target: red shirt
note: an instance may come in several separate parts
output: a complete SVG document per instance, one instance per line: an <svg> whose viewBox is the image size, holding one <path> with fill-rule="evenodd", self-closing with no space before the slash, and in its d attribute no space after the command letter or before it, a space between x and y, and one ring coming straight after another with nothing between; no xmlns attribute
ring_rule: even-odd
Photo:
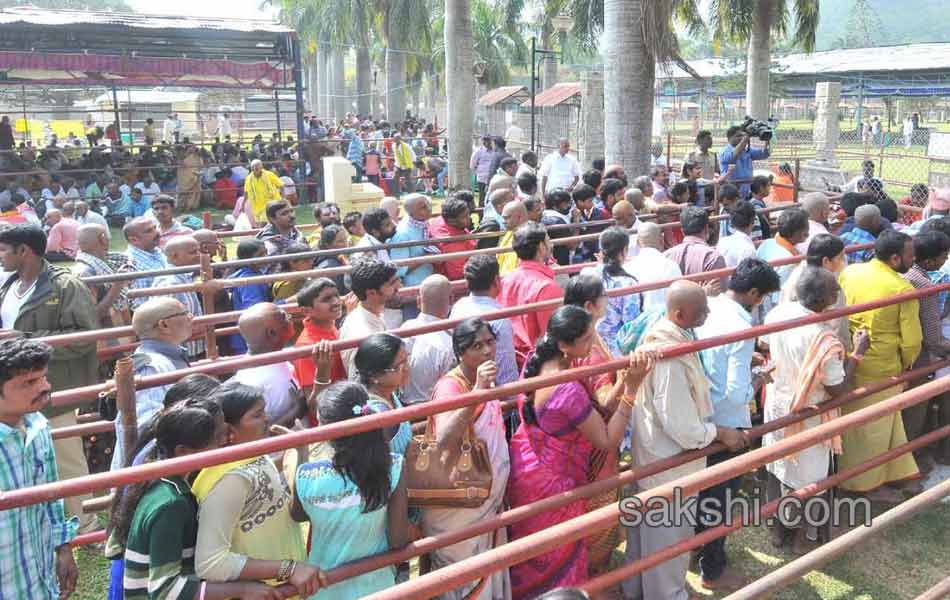
<svg viewBox="0 0 950 600"><path fill-rule="evenodd" d="M449 236L468 235L470 231L452 226L446 223L442 216L432 218L428 222L428 232L431 239L435 240ZM437 263L437 269L450 280L464 280L464 267L467 257L463 257L458 259ZM449 253L470 251L477 248L477 240L468 240L443 243L434 242L443 254Z"/></svg>
<svg viewBox="0 0 950 600"><path fill-rule="evenodd" d="M502 279L500 292L496 299L503 307L513 307L546 300L563 298L563 291L555 281L552 268L534 261L521 261L516 269ZM513 328L515 352L519 355L519 364L523 362L524 357L533 351L536 341L545 333L549 318L557 307L544 310L536 310L525 314L509 317Z"/></svg>
<svg viewBox="0 0 950 600"><path fill-rule="evenodd" d="M215 205L219 208L233 209L236 204L238 196L238 189L234 182L229 178L220 178L213 184Z"/></svg>
<svg viewBox="0 0 950 600"><path fill-rule="evenodd" d="M335 341L339 339L339 334L337 328L325 329L315 326L309 317L303 321L303 330L293 346L298 347L313 345L324 339ZM293 360L293 365L296 377L301 388L313 387L316 371L316 366L311 356ZM336 382L347 378L346 373L339 352L334 352L331 363L331 381Z"/></svg>

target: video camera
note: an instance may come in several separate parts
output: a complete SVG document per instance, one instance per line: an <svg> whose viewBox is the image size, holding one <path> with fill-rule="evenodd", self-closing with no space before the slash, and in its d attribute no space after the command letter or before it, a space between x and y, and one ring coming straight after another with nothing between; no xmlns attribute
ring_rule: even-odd
<svg viewBox="0 0 950 600"><path fill-rule="evenodd" d="M758 138L763 141L769 141L772 137L777 126L777 121L774 117L770 117L767 121L757 120L747 115L744 121L739 126L742 131L751 137Z"/></svg>

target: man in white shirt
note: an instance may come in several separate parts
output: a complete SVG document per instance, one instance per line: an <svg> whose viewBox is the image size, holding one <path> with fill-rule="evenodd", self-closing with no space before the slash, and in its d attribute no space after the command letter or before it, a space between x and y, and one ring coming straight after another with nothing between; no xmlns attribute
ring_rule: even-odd
<svg viewBox="0 0 950 600"><path fill-rule="evenodd" d="M150 171L146 171L143 180L135 184L134 188L142 191L144 201L149 204L154 200L162 193L159 184L154 179Z"/></svg>
<svg viewBox="0 0 950 600"><path fill-rule="evenodd" d="M641 222L638 227L637 240L639 248L637 256L629 259L624 268L642 284L671 279L682 276L679 266L673 261L662 254L662 231L657 224L650 222ZM644 311L665 307L668 287L642 292Z"/></svg>
<svg viewBox="0 0 950 600"><path fill-rule="evenodd" d="M295 419L305 414L306 406L298 384L295 378L292 364L288 361L244 368L237 371L230 380L258 388L264 395L267 420L269 424L277 424L289 427L293 425ZM286 312L273 303L266 302L253 305L242 313L238 321L238 328L248 347L248 356L278 351L286 347L293 339L296 332Z"/></svg>
<svg viewBox="0 0 950 600"><path fill-rule="evenodd" d="M217 121L217 134L222 140L226 136L231 135L231 125L228 113L218 114Z"/></svg>
<svg viewBox="0 0 950 600"><path fill-rule="evenodd" d="M743 259L752 258L756 256L756 247L751 237L752 228L757 221L757 216L754 205L746 201L739 201L727 215L730 220L730 226L731 234L721 238L717 245L717 250L725 261L727 267L736 267Z"/></svg>
<svg viewBox="0 0 950 600"><path fill-rule="evenodd" d="M558 150L548 155L541 164L540 171L540 191L545 195L551 190L560 188L570 191L579 180L582 171L577 159L568 154L570 147L569 141L565 138L560 138L558 146Z"/></svg>
<svg viewBox="0 0 950 600"><path fill-rule="evenodd" d="M81 225L86 224L96 224L102 226L105 230L107 238L111 240L111 232L108 224L105 218L98 213L89 210L88 205L85 201L80 201L75 203L75 218Z"/></svg>
<svg viewBox="0 0 950 600"><path fill-rule="evenodd" d="M827 221L830 209L829 201L823 192L812 192L804 196L802 200L802 208L808 214L809 220L809 227L808 236L805 241L796 246L800 253L807 254L808 246L810 242L816 235L829 233L825 224Z"/></svg>
<svg viewBox="0 0 950 600"><path fill-rule="evenodd" d="M446 329L406 338L406 344L410 373L409 379L404 389L403 403L410 404L427 401L437 381L457 363L453 348L452 337ZM402 327L413 327L432 323L448 317L452 305L451 301L452 291L450 281L442 275L434 274L425 278L419 287L419 316L404 323Z"/></svg>
<svg viewBox="0 0 950 600"><path fill-rule="evenodd" d="M42 197L45 202L45 207L46 211L61 208L66 201L66 193L62 186L58 177L54 176L51 181L50 185L42 190Z"/></svg>
<svg viewBox="0 0 950 600"><path fill-rule="evenodd" d="M339 336L341 340L363 338L374 333L380 333L388 329L382 315L386 304L395 298L401 286L396 267L390 263L371 258L362 258L354 263L351 273L351 290L360 302L345 318L341 327ZM356 380L357 376L354 361L357 347L342 350L340 354L349 379Z"/></svg>
<svg viewBox="0 0 950 600"><path fill-rule="evenodd" d="M516 179L520 178L523 174L537 175L538 161L537 156L534 151L527 150L521 153L521 159L517 170L515 174Z"/></svg>

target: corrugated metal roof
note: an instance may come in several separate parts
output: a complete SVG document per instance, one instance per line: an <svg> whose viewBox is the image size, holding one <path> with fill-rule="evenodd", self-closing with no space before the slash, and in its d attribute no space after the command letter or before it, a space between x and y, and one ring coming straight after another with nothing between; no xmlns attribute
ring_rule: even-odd
<svg viewBox="0 0 950 600"><path fill-rule="evenodd" d="M881 47L844 49L816 52L809 54L801 53L773 58L776 65L774 70L785 75L808 75L885 72L950 70L950 43L920 43ZM685 61L704 78L723 77L745 72L745 61L718 57ZM669 66L675 79L689 79L690 75L674 64Z"/></svg>
<svg viewBox="0 0 950 600"><path fill-rule="evenodd" d="M491 90L478 99L478 105L489 107L493 106L508 100L518 100L511 97L527 92L526 86L520 85L512 85L508 86L503 86Z"/></svg>
<svg viewBox="0 0 950 600"><path fill-rule="evenodd" d="M206 29L219 31L288 33L294 30L285 26L265 21L206 18L197 18L178 15L148 15L121 13L68 10L49 10L28 6L16 6L0 10L0 25L20 23L51 26L62 25L106 25L148 29Z"/></svg>
<svg viewBox="0 0 950 600"><path fill-rule="evenodd" d="M551 107L559 105L580 94L580 82L569 82L567 83L558 83L536 95L535 102L535 107ZM531 105L530 98L520 106L524 108L530 108Z"/></svg>

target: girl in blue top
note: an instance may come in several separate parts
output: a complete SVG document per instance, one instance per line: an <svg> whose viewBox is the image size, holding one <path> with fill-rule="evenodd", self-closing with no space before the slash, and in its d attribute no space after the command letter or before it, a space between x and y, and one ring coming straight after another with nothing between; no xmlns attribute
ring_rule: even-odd
<svg viewBox="0 0 950 600"><path fill-rule="evenodd" d="M403 407L398 397L399 390L407 383L409 374L408 354L403 341L397 336L386 333L372 334L361 342L355 355L354 362L360 381L366 388L369 394L369 407L372 412L382 412ZM392 452L404 456L413 436L408 422L401 422L397 428L386 429L386 436Z"/></svg>
<svg viewBox="0 0 950 600"><path fill-rule="evenodd" d="M294 517L299 521L309 520L311 524L311 548L308 562L324 571L346 563L403 546L408 541L407 496L405 484L401 476L403 456L389 451L388 437L379 429L331 440L308 462L298 468L295 479ZM356 382L338 382L327 389L319 396L317 413L320 425L334 423L370 414L369 397L365 388ZM309 599L360 598L395 585L395 569L390 566L323 588Z"/></svg>

